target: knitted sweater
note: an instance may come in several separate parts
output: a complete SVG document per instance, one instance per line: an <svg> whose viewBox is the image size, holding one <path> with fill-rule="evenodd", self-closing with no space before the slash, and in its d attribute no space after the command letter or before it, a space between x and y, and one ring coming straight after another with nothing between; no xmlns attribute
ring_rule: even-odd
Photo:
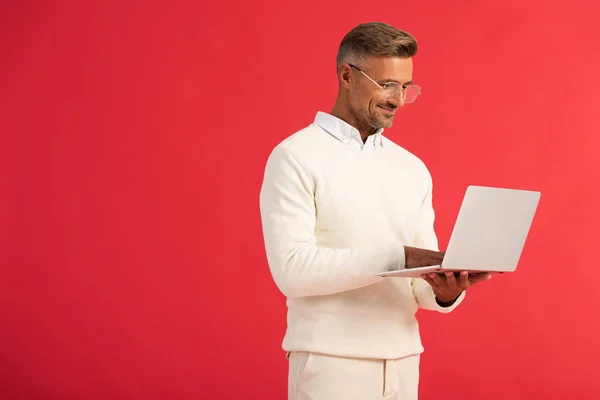
<svg viewBox="0 0 600 400"><path fill-rule="evenodd" d="M287 351L308 351L348 357L390 359L421 353L423 349L415 314L419 307L446 313L452 311L464 299L464 292L452 306L445 308L438 305L431 286L421 278L384 278L373 275L377 272L405 267L404 245L439 250L433 225L432 180L428 170L420 159L381 135L381 148L377 151L363 151L342 142L322 128L349 130L353 128L338 119L335 124L318 123L318 118L314 123L290 136L277 145L268 158L260 195L260 208L267 259L275 284L287 298L288 313L286 334L283 340L283 349ZM321 122L335 117L321 115Z"/></svg>

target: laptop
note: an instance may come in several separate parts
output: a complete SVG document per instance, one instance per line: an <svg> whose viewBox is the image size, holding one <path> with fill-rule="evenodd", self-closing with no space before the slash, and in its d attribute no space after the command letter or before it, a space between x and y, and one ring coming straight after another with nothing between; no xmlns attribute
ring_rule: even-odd
<svg viewBox="0 0 600 400"><path fill-rule="evenodd" d="M433 272L438 273L468 271L472 273L486 272L491 273L515 272L541 196L540 192L535 191L476 186L469 186L466 191L444 258L440 265L388 271L374 274L386 277L417 277Z"/></svg>

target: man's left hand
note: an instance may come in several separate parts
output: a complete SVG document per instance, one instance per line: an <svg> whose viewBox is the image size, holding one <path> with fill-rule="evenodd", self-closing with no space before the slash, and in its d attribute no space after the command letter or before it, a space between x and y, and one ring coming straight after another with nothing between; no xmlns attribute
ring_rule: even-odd
<svg viewBox="0 0 600 400"><path fill-rule="evenodd" d="M470 274L466 271L462 271L457 278L453 272L447 272L443 274L433 273L427 275L423 275L423 279L427 281L432 287L438 302L445 303L452 303L458 298L463 291L477 283L491 278L491 274L487 273L480 273Z"/></svg>

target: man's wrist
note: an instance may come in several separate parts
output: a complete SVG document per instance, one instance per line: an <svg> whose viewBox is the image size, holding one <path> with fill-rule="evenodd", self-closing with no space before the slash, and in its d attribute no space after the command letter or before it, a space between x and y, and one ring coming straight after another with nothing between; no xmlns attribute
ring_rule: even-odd
<svg viewBox="0 0 600 400"><path fill-rule="evenodd" d="M442 301L436 297L436 301L438 305L445 308L448 307L452 306L458 299L462 293L462 291L457 297L450 301Z"/></svg>

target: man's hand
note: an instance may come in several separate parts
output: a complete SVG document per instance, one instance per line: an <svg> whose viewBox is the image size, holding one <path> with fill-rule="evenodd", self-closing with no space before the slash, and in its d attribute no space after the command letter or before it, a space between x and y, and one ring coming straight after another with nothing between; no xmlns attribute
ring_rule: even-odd
<svg viewBox="0 0 600 400"><path fill-rule="evenodd" d="M462 271L457 277L453 272L439 273L431 273L427 275L423 275L423 278L431 285L436 296L436 301L443 303L452 303L458 298L463 291L477 283L491 278L491 274L487 273L480 273L470 274L466 271Z"/></svg>
<svg viewBox="0 0 600 400"><path fill-rule="evenodd" d="M405 268L413 268L429 266L441 265L442 261L444 257L445 253L418 248L406 246L404 246L406 263L405 264Z"/></svg>
<svg viewBox="0 0 600 400"><path fill-rule="evenodd" d="M468 271L463 271L456 277L454 272L436 273L421 276L432 286L436 299L440 303L449 304L453 303L460 295L463 291L477 283L491 278L490 273L475 273L469 274ZM405 268L412 268L441 265L444 257L446 253L418 248L405 246L405 259L406 261Z"/></svg>

